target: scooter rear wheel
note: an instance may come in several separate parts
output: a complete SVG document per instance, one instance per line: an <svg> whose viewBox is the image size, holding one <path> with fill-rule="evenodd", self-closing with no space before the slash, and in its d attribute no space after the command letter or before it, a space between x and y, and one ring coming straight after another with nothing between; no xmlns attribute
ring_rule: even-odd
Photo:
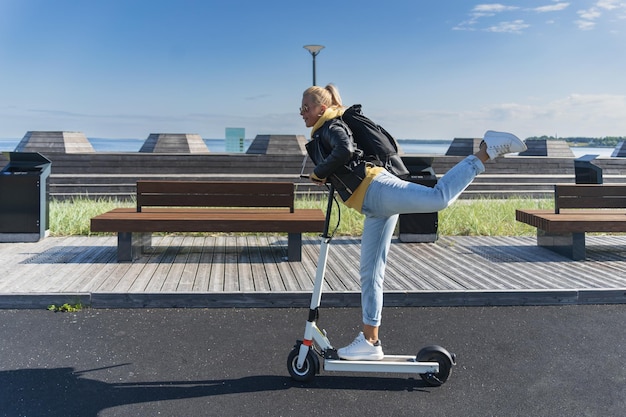
<svg viewBox="0 0 626 417"><path fill-rule="evenodd" d="M299 347L295 347L288 356L287 365L290 376L295 380L301 382L307 382L311 381L319 370L319 360L314 352L310 348L302 367L303 368L298 368L297 364L299 353Z"/></svg>
<svg viewBox="0 0 626 417"><path fill-rule="evenodd" d="M418 362L437 362L439 365L439 372L435 373L430 373L420 374L421 378L429 385L434 387L443 385L446 382L450 375L453 363L450 360L449 356L437 350L422 350L417 357Z"/></svg>

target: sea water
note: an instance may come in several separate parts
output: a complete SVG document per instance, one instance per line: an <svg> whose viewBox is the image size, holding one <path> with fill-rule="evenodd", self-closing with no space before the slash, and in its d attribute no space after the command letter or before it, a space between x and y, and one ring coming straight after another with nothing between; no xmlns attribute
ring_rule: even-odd
<svg viewBox="0 0 626 417"><path fill-rule="evenodd" d="M399 139L398 142L403 152L407 154L422 154L445 155L452 141L450 140L426 139ZM133 139L135 138L123 139L89 138L88 139L96 152L138 152L146 139ZM615 148L607 147L571 147L572 151L577 158L588 154L597 155L603 157L610 157ZM213 153L225 153L225 139L204 139L209 150ZM0 139L0 152L13 152L20 141L20 139ZM244 148L247 149L253 141L251 138L244 141Z"/></svg>

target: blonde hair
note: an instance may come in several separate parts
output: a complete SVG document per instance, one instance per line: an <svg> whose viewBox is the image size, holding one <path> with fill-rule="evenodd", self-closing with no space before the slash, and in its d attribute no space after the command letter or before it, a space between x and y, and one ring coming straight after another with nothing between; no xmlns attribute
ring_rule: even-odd
<svg viewBox="0 0 626 417"><path fill-rule="evenodd" d="M317 105L324 105L327 107L343 107L341 98L337 87L332 84L328 84L326 87L312 86L305 90L303 94L303 98L307 96L311 98L312 102Z"/></svg>

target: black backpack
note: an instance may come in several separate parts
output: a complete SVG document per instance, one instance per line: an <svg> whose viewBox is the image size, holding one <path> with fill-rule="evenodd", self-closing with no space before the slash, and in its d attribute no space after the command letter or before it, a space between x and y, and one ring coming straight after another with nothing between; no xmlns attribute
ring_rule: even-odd
<svg viewBox="0 0 626 417"><path fill-rule="evenodd" d="M359 149L363 151L363 159L376 165L385 167L387 171L399 177L405 177L409 175L409 172L398 154L398 146L394 138L382 127L363 115L360 104L355 104L345 110L341 118L348 126L352 132L354 141Z"/></svg>

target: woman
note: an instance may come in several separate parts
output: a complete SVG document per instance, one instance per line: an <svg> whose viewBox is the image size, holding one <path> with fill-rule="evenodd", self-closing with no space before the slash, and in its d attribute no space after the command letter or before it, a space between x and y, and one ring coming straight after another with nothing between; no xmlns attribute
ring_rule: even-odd
<svg viewBox="0 0 626 417"><path fill-rule="evenodd" d="M477 153L467 157L441 177L433 188L401 180L380 167L367 164L358 164L357 150L351 136L350 130L340 118L344 109L338 90L334 85L330 84L323 88L314 86L304 91L300 113L307 127L312 127L311 140L307 148L316 165L309 178L319 184L329 181L335 186L345 205L358 211L365 215L361 246L360 272L363 325L362 331L351 344L338 350L340 358L348 360L381 360L384 356L379 338L379 331L383 302L383 283L388 251L399 214L436 212L448 207L467 187L477 175L485 171L483 163L488 160L507 153L525 151L526 145L513 134L487 131Z"/></svg>

